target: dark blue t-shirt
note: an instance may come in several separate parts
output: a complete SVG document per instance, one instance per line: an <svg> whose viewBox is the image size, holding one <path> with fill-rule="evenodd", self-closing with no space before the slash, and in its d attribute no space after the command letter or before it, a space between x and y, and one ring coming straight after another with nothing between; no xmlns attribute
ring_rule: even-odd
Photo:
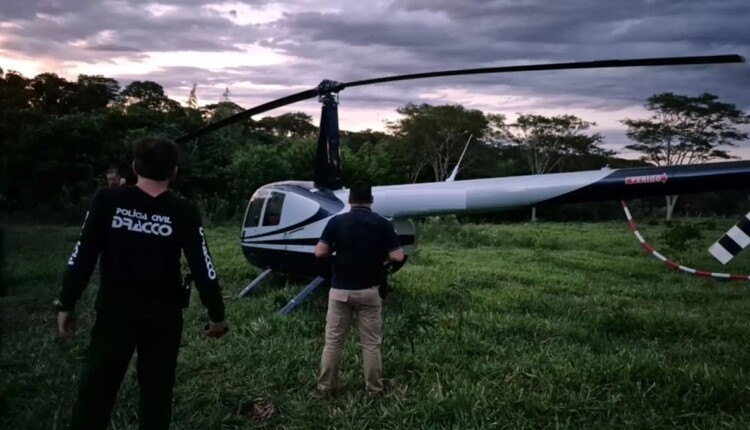
<svg viewBox="0 0 750 430"><path fill-rule="evenodd" d="M320 240L331 247L331 253L335 252L333 270L332 288L355 290L369 288L380 284L384 278L384 264L388 258L388 253L401 247L393 225L386 219L372 212L368 207L353 207L349 212L335 216L329 221L322 234Z"/></svg>

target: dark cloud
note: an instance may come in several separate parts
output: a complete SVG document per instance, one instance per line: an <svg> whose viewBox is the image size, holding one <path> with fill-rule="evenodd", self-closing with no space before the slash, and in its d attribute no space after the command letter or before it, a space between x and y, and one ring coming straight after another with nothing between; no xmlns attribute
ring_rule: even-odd
<svg viewBox="0 0 750 430"><path fill-rule="evenodd" d="M330 69L341 80L426 71L501 65L594 60L600 59L719 54L730 53L750 54L746 41L750 39L750 27L743 22L750 11L750 5L744 0L725 1L720 4L695 1L663 1L623 2L588 0L559 2L533 1L517 2L495 1L433 1L407 0L392 3L389 9L356 16L328 13L289 14L276 23L277 35L268 45L288 52L290 56L318 62L317 70ZM548 107L575 107L614 110L641 104L651 94L664 91L693 94L709 91L742 106L750 106L750 92L736 90L749 87L750 79L746 66L723 66L549 72L450 78L387 84L402 91L406 101L419 92L440 87L457 88L480 94L508 91L512 94L532 96L549 95Z"/></svg>
<svg viewBox="0 0 750 430"><path fill-rule="evenodd" d="M286 12L277 21L256 25L239 25L232 21L248 13L230 3L265 7L274 3L268 0L229 2L220 12L200 7L221 2L204 0L160 0L157 4L176 6L173 11L157 16L144 10L151 0L33 0L0 2L0 21L12 21L18 25L3 30L2 49L42 58L98 62L125 55L137 60L146 51L232 51L245 56L243 44L258 44L286 55L290 60L282 65L206 70L211 64L197 64L193 67L170 67L146 75L116 75L121 82L146 78L161 83L172 97L184 97L196 82L200 101L216 101L227 86L236 102L248 107L314 86L323 79L347 81L414 72L509 65L609 59L737 53L750 57L750 27L745 23L750 13L748 0L701 1L697 0L571 0L563 1L413 0L352 2L299 0L279 3ZM406 102L461 103L474 108L509 113L534 110L586 110L621 115L621 110L638 108L651 94L669 91L693 96L707 91L750 111L750 75L747 64L737 65L586 70L455 77L393 83L344 90L341 94L341 112L375 109L392 112ZM314 100L288 108L316 112L319 104ZM613 141L626 142L622 128L606 131Z"/></svg>
<svg viewBox="0 0 750 430"><path fill-rule="evenodd" d="M32 56L42 57L46 55L71 60L90 61L91 57L86 51L96 50L108 52L167 51L240 51L236 44L248 44L257 42L261 36L256 26L238 26L221 13L210 9L185 7L191 4L198 6L209 2L192 0L186 4L175 1L158 1L160 5L181 5L172 11L157 16L143 9L148 2L139 0L94 2L86 0L65 1L66 9L53 13L58 4L51 0L30 3L26 9L34 11L21 19L11 20L15 25L4 31L2 48ZM4 1L0 8L3 17L17 9L9 8ZM127 47L132 49L100 49L96 47Z"/></svg>
<svg viewBox="0 0 750 430"><path fill-rule="evenodd" d="M112 44L100 44L85 48L85 49L93 51L121 52L141 52L137 49L129 46L124 46Z"/></svg>
<svg viewBox="0 0 750 430"><path fill-rule="evenodd" d="M59 15L69 13L76 14L102 5L108 8L115 8L119 1L107 0L5 0L0 3L0 20L27 19L33 18L38 14ZM220 2L215 2L203 0L122 0L118 3L125 3L134 7L142 7L151 4L156 4L168 6L176 6L193 7ZM232 3L254 6L262 6L271 2L267 0L232 0Z"/></svg>
<svg viewBox="0 0 750 430"><path fill-rule="evenodd" d="M40 14L57 15L67 13L75 13L97 4L97 0L22 0L20 1L6 1L0 2L0 20L31 19Z"/></svg>
<svg viewBox="0 0 750 430"><path fill-rule="evenodd" d="M328 13L300 13L289 15L282 24L289 30L290 36L297 35L304 35L310 42L331 41L344 41L348 45L359 47L375 45L400 49L419 48L429 46L457 43L460 37L426 22L414 22L407 24L393 20L381 20L371 16L367 19L348 19L340 14Z"/></svg>

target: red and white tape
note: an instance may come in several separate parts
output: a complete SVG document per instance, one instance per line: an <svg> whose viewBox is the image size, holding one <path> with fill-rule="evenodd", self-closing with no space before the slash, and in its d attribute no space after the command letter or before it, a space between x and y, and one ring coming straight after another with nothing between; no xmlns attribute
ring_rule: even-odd
<svg viewBox="0 0 750 430"><path fill-rule="evenodd" d="M722 273L703 271L690 268L682 265L675 261L664 256L654 249L643 237L639 232L636 224L632 217L625 201L621 201L622 206L631 229L631 230L642 245L648 252L656 258L675 270L679 270L697 276L733 280L750 281L750 276L746 275L741 275Z"/></svg>

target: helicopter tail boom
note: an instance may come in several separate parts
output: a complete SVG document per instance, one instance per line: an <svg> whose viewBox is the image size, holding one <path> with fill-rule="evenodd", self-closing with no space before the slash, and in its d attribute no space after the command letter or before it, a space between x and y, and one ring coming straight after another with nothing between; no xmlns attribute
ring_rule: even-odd
<svg viewBox="0 0 750 430"><path fill-rule="evenodd" d="M500 211L522 207L613 200L719 191L750 188L750 161L738 161L695 165L615 169L484 179L377 187L373 189L375 200L373 210L388 218L421 217L437 215Z"/></svg>

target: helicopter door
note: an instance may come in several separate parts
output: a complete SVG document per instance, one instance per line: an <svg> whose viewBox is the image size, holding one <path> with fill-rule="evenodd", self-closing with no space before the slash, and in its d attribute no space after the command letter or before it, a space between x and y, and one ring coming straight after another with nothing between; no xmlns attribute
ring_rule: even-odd
<svg viewBox="0 0 750 430"><path fill-rule="evenodd" d="M249 237L268 234L283 227L281 223L282 208L285 200L285 193L267 190L258 190L252 197L248 206L243 227L243 237Z"/></svg>

